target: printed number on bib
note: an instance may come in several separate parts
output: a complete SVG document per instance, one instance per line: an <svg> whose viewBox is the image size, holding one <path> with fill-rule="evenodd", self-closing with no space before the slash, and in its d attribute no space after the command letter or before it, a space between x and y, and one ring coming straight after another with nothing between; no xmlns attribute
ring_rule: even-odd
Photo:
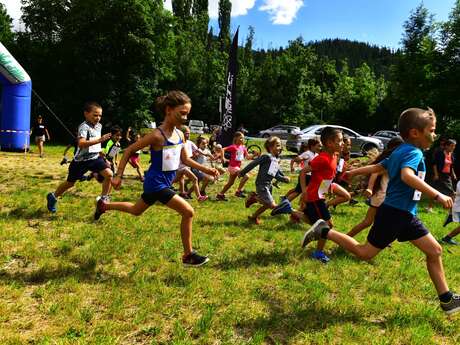
<svg viewBox="0 0 460 345"><path fill-rule="evenodd" d="M318 195L320 199L324 199L325 198L325 194L327 194L329 190L332 183L332 180L323 180L320 185L318 191Z"/></svg>
<svg viewBox="0 0 460 345"><path fill-rule="evenodd" d="M97 143L99 144L95 144L88 147L89 154L90 153L97 153L101 152L102 148L101 147L101 143Z"/></svg>
<svg viewBox="0 0 460 345"><path fill-rule="evenodd" d="M121 148L121 147L115 145L113 146L112 146L108 154L109 157L112 158L113 158L120 152Z"/></svg>
<svg viewBox="0 0 460 345"><path fill-rule="evenodd" d="M278 172L279 168L279 164L277 159L275 158L271 158L271 162L268 171L268 175L275 177L277 172Z"/></svg>
<svg viewBox="0 0 460 345"><path fill-rule="evenodd" d="M337 168L337 172L339 173L343 172L344 164L345 162L343 158L341 158L338 163Z"/></svg>
<svg viewBox="0 0 460 345"><path fill-rule="evenodd" d="M162 171L174 171L178 169L180 164L180 159L182 147L182 143L178 145L168 146L164 146L162 152Z"/></svg>
<svg viewBox="0 0 460 345"><path fill-rule="evenodd" d="M421 198L422 192L418 191L420 190L416 190L414 191L413 200L415 201L419 201ZM417 177L421 179L421 180L425 180L426 171L419 171L417 175Z"/></svg>

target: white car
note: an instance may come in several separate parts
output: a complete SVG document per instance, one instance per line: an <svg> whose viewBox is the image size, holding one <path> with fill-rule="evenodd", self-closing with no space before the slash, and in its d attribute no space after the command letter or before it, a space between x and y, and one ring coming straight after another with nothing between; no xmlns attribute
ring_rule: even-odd
<svg viewBox="0 0 460 345"><path fill-rule="evenodd" d="M204 134L204 128L205 126L203 121L199 120L190 120L188 125L190 129L191 133L200 134Z"/></svg>
<svg viewBox="0 0 460 345"><path fill-rule="evenodd" d="M344 135L346 135L351 138L352 145L351 152L354 155L365 155L368 150L375 149L381 152L384 148L384 145L381 140L374 138L362 135L352 130L342 126L332 125L313 125L302 130L301 133L290 135L286 143L286 150L294 152L299 152L301 144L306 142L310 139L315 139L320 140L321 131L326 127L332 127L340 129Z"/></svg>
<svg viewBox="0 0 460 345"><path fill-rule="evenodd" d="M290 133L291 134L300 132L300 128L296 126L282 125L278 125L267 129L263 130L259 132L258 136L264 138L268 138L271 136L276 136L280 138L281 139L287 139Z"/></svg>

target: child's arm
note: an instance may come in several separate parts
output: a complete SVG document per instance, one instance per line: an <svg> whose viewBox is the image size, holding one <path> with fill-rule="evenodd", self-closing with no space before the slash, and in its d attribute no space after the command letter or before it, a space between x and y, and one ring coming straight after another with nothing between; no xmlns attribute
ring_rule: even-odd
<svg viewBox="0 0 460 345"><path fill-rule="evenodd" d="M50 141L50 136L49 132L47 128L45 128L45 130L46 136L48 141Z"/></svg>
<svg viewBox="0 0 460 345"><path fill-rule="evenodd" d="M311 172L311 168L309 164L308 164L301 170L299 180L300 178L300 182L302 193L305 194L306 192L306 187L307 189L306 182L306 174L309 172Z"/></svg>
<svg viewBox="0 0 460 345"><path fill-rule="evenodd" d="M412 188L416 189L425 194L429 197L442 204L446 208L451 208L453 204L452 198L443 194L439 192L417 176L415 174L414 170L408 167L401 168L401 180L406 184Z"/></svg>
<svg viewBox="0 0 460 345"><path fill-rule="evenodd" d="M367 188L364 192L365 196L368 197L372 196L373 194L373 192L374 186L378 176L382 175L378 173L373 173L369 178Z"/></svg>
<svg viewBox="0 0 460 345"><path fill-rule="evenodd" d="M252 161L241 170L238 175L241 177L248 173L258 165L262 163L265 159L270 158L266 155L263 155Z"/></svg>
<svg viewBox="0 0 460 345"><path fill-rule="evenodd" d="M65 157L67 152L68 152L68 151L73 145L72 144L68 144L65 149L63 153L64 158Z"/></svg>
<svg viewBox="0 0 460 345"><path fill-rule="evenodd" d="M90 140L86 140L85 138L80 137L78 140L78 147L80 148L84 148L97 144L101 143L111 138L111 133L106 133L108 134L105 134L99 138L94 139Z"/></svg>
<svg viewBox="0 0 460 345"><path fill-rule="evenodd" d="M435 181L439 179L439 175L438 171L437 166L435 163L432 167L433 167L433 180L435 180Z"/></svg>
<svg viewBox="0 0 460 345"><path fill-rule="evenodd" d="M381 173L385 171L385 168L380 164L374 164L372 165L371 165L346 171L343 174L344 178L350 178L356 175L367 175L375 173Z"/></svg>
<svg viewBox="0 0 460 345"><path fill-rule="evenodd" d="M280 170L278 170L275 176L275 178L276 180L281 182L288 183L290 182L290 178L289 177L284 175L284 173Z"/></svg>

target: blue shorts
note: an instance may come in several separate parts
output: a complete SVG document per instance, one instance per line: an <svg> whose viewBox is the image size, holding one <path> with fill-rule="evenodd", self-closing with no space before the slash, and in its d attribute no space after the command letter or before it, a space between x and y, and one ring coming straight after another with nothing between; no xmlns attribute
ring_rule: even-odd
<svg viewBox="0 0 460 345"><path fill-rule="evenodd" d="M309 218L310 223L312 224L318 220L323 219L324 221L328 221L332 218L327 207L326 203L324 199L319 199L319 200L311 202L307 202L304 211L303 211L305 215Z"/></svg>
<svg viewBox="0 0 460 345"><path fill-rule="evenodd" d="M429 232L421 221L414 215L410 212L394 208L383 203L377 210L373 226L370 230L367 239L368 242L375 247L383 249L397 239L400 242L416 240L428 234Z"/></svg>
<svg viewBox="0 0 460 345"><path fill-rule="evenodd" d="M93 159L84 161L78 161L72 160L69 166L69 170L68 174L67 181L72 183L77 181L81 179L87 171L100 172L106 169L110 168L102 157L98 157L97 159Z"/></svg>
<svg viewBox="0 0 460 345"><path fill-rule="evenodd" d="M166 205L176 194L173 190L169 188L166 188L156 192L144 192L141 196L142 200L149 206L153 205L156 201L160 201L162 203Z"/></svg>

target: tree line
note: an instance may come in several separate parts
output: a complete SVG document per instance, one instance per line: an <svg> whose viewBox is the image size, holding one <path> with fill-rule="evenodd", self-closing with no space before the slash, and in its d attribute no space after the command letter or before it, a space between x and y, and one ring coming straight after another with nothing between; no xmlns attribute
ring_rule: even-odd
<svg viewBox="0 0 460 345"><path fill-rule="evenodd" d="M12 31L12 21L0 3L0 39L30 74L35 89L71 128L81 122L81 106L85 100L98 100L104 107L104 123L141 126L145 119L161 121L153 106L155 98L166 90L179 89L189 94L193 100L192 117L214 125L219 122L218 104L225 91L225 75L231 36L231 0L219 0L218 33L209 27L208 0L172 0L173 13L164 9L162 0L22 0L23 31ZM414 9L402 28L401 49L396 51L363 43L332 39L309 43L300 37L289 42L286 47L254 50L255 29L250 26L239 47L239 65L237 103L238 122L255 131L279 123L305 126L322 122L342 124L363 132L393 128L402 109L412 106L434 108L447 132L460 132L457 113L460 109L459 89L460 65L460 0L455 3L447 22L436 22L423 3ZM46 111L35 99L33 105L34 114Z"/></svg>

